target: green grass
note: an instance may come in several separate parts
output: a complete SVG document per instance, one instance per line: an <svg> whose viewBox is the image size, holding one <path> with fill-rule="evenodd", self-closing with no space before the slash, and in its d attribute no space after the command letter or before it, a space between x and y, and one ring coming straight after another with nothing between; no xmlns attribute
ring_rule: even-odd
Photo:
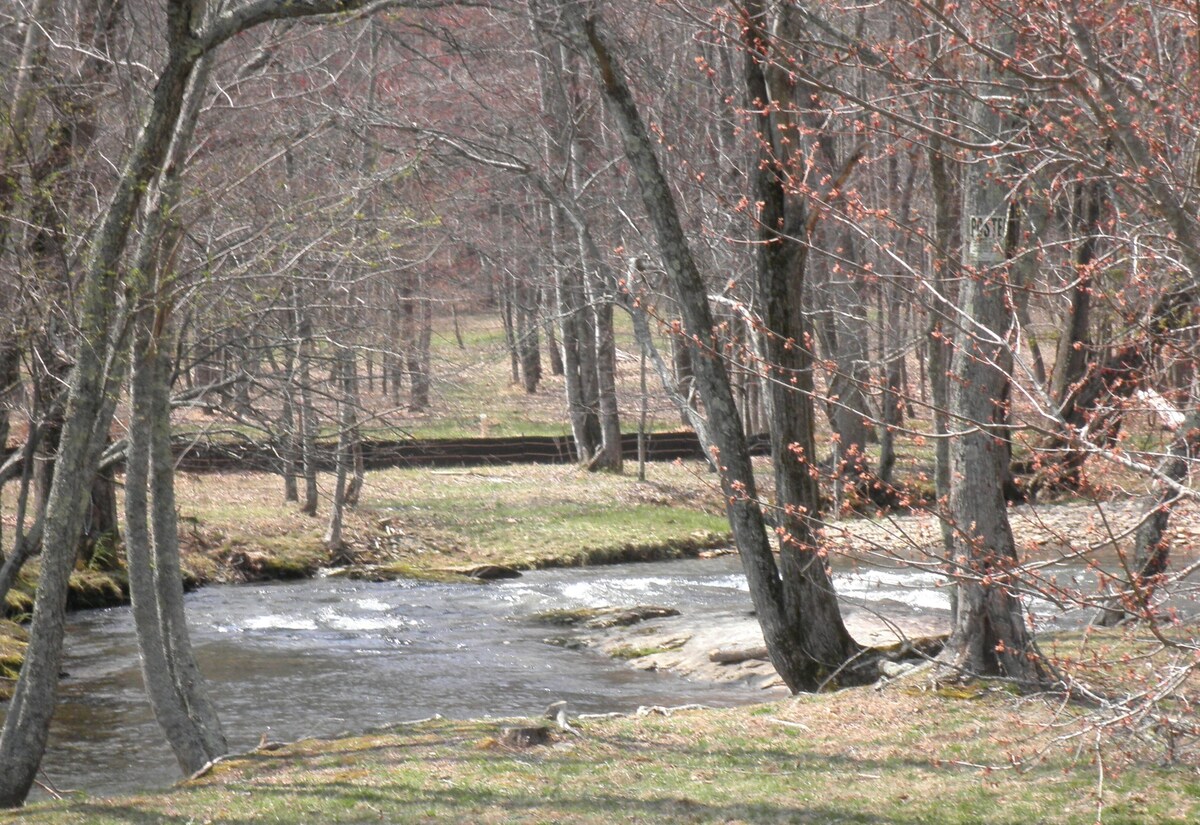
<svg viewBox="0 0 1200 825"><path fill-rule="evenodd" d="M512 751L498 743L502 727L531 720L459 722L437 721L341 740L304 740L276 751L255 753L220 764L205 776L168 791L107 799L79 798L30 806L18 814L0 815L0 822L42 823L221 822L331 823L335 822L610 823L678 822L917 823L1093 823L1099 810L1108 825L1194 822L1200 813L1195 769L1159 766L1151 760L1102 751L1105 768L1102 784L1095 751L1051 746L1047 725L1055 720L1054 706L1033 702L1017 707L1005 693L966 702L896 690L867 689L746 708L576 722L582 736L554 733L551 745Z"/></svg>
<svg viewBox="0 0 1200 825"><path fill-rule="evenodd" d="M370 508L394 518L408 532L420 535L427 548L447 556L527 568L606 562L638 558L667 557L727 543L730 537L724 516L697 506L677 506L681 502L662 498L677 495L680 489L670 484L640 484L631 477L584 473L572 467L542 465L456 472L390 470L376 484L383 489L403 489L402 495L370 494ZM654 467L655 476L667 476L675 483L697 485L681 466Z"/></svg>

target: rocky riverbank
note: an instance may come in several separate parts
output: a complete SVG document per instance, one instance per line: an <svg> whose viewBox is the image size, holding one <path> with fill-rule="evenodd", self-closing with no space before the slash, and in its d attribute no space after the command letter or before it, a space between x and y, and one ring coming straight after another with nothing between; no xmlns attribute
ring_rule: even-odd
<svg viewBox="0 0 1200 825"><path fill-rule="evenodd" d="M789 692L769 662L761 628L752 613L683 612L651 606L620 606L582 611L552 611L538 618L563 630L547 640L568 647L590 648L609 656L627 660L631 668L668 671L689 679L724 684L740 684L762 693L765 698L785 695ZM883 651L897 663L915 663L939 651L950 631L948 615L936 613L921 614L847 608L844 619L851 634L863 647Z"/></svg>

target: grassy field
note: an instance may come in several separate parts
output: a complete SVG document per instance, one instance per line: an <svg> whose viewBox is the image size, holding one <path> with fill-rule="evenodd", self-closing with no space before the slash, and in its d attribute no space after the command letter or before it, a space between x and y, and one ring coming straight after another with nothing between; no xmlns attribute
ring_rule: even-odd
<svg viewBox="0 0 1200 825"><path fill-rule="evenodd" d="M654 464L645 483L630 475L586 473L570 465L519 465L474 470L390 469L368 473L359 508L349 512L347 529L354 553L363 563L403 563L421 570L485 563L502 564L521 568L592 563L621 556L650 558L728 543L729 535L715 483L699 463ZM182 522L192 528L191 546L210 556L239 551L291 558L301 565L319 562L325 554L320 540L328 513L308 518L291 506L281 506L282 486L278 478L262 474L186 475L178 480ZM322 489L331 489L333 479L322 477Z"/></svg>
<svg viewBox="0 0 1200 825"><path fill-rule="evenodd" d="M1056 739L1083 732L1062 707L1033 698L1017 705L1006 691L983 689L965 696L893 687L880 691L868 688L726 710L699 710L576 722L578 735L552 730L550 744L518 749L501 743L505 726L545 724L536 720L432 721L336 740L309 740L261 750L223 762L204 775L170 791L109 799L71 799L34 805L16 814L0 814L0 823L333 823L337 822L582 823L998 823L1193 823L1200 819L1200 778L1195 769L1166 765L1131 753L1127 744L1096 748L1086 738L1076 746Z"/></svg>

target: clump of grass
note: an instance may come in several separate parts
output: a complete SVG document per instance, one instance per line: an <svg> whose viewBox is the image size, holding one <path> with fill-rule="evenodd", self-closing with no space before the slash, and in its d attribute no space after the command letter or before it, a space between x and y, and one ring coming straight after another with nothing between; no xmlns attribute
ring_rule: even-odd
<svg viewBox="0 0 1200 825"><path fill-rule="evenodd" d="M109 607L128 603L128 578L123 570L99 570L88 568L71 572L68 596L68 608L75 609Z"/></svg>
<svg viewBox="0 0 1200 825"><path fill-rule="evenodd" d="M640 647L626 645L622 645L614 648L609 651L609 655L613 658L625 660L631 660L671 651L680 645L663 645Z"/></svg>
<svg viewBox="0 0 1200 825"><path fill-rule="evenodd" d="M28 641L28 635L24 628L15 622L5 619L0 619L0 701L5 701L11 697L13 687L23 661L23 657Z"/></svg>

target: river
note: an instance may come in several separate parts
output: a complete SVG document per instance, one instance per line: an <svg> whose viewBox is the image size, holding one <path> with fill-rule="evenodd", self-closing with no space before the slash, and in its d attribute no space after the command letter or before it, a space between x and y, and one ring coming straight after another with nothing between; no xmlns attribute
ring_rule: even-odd
<svg viewBox="0 0 1200 825"><path fill-rule="evenodd" d="M518 579L477 586L408 582L372 583L329 577L302 582L208 587L186 597L193 642L235 751L252 747L262 736L285 741L350 731L438 714L453 718L540 714L552 701L567 700L573 713L635 710L638 706L695 703L722 706L760 701L762 694L745 687L691 682L669 674L644 672L589 650L570 650L546 642L563 631L533 621L533 615L547 609L648 604L675 607L693 616L750 611L750 598L736 555L710 559L534 571ZM60 701L44 766L44 780L61 790L78 789L100 794L167 786L179 776L142 693L131 615L127 607L71 613ZM942 614L949 605L931 572L842 570L834 576L841 598L848 604Z"/></svg>

